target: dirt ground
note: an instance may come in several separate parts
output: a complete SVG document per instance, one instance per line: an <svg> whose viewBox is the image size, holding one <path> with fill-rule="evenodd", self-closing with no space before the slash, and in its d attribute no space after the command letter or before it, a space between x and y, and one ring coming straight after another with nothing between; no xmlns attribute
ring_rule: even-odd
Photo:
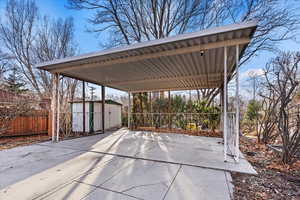
<svg viewBox="0 0 300 200"><path fill-rule="evenodd" d="M44 135L39 135L25 136L7 137L0 137L0 150L8 149L20 146L28 145L45 141L48 141L52 139L47 135L46 134ZM91 133L81 134L83 133L73 133L73 134L66 136L62 135L60 136L60 140L71 139L82 137L84 137L96 134L98 133L89 134Z"/></svg>
<svg viewBox="0 0 300 200"><path fill-rule="evenodd" d="M44 141L46 141L50 140L49 136L47 135L36 135L32 136L27 136L9 137L4 137L0 138L0 150L8 149L13 148L19 146L29 145L32 144Z"/></svg>
<svg viewBox="0 0 300 200"><path fill-rule="evenodd" d="M234 199L239 200L300 200L300 160L292 166L286 166L281 163L279 157L271 150L266 147L262 144L257 144L254 139L248 139L243 137L241 139L240 146L241 150L247 158L247 159L254 167L258 174L257 176L241 174L237 173L232 173L233 182L235 186L234 193Z"/></svg>

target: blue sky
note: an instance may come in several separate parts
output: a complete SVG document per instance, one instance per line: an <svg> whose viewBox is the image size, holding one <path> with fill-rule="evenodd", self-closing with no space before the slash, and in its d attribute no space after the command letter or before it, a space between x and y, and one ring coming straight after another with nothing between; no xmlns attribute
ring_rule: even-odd
<svg viewBox="0 0 300 200"><path fill-rule="evenodd" d="M85 53L97 51L101 50L101 47L99 45L99 38L94 34L86 32L86 28L88 27L87 19L91 14L91 12L83 10L71 10L65 7L67 4L67 0L36 0L39 10L42 15L47 15L58 18L63 18L71 16L74 20L75 30L75 40L78 44L80 49L80 53ZM274 54L267 52L260 52L258 56L254 58L249 62L242 66L241 70L240 70L242 82L247 79L247 75L249 71L254 70L259 70L263 68L268 60L274 56ZM296 38L297 42L291 41L284 41L280 43L280 49L283 50L300 51L300 32ZM6 0L0 0L0 16L3 12ZM112 89L108 89L108 94L125 94L123 93ZM299 1L295 1L295 4L299 3ZM300 8L299 13L300 15ZM98 93L98 91L95 92Z"/></svg>
<svg viewBox="0 0 300 200"><path fill-rule="evenodd" d="M44 15L48 15L52 17L63 18L72 16L74 20L75 30L75 38L76 42L78 42L80 49L80 53L86 53L96 51L101 49L98 44L99 38L97 38L95 34L89 33L86 30L88 24L86 20L89 18L91 12L79 10L74 10L66 8L67 2L67 0L36 0L36 2L40 10L40 13Z"/></svg>

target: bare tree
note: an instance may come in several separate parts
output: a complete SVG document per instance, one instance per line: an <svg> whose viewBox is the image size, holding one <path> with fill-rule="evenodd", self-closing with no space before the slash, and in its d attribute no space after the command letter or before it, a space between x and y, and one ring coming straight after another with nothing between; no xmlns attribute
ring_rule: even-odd
<svg viewBox="0 0 300 200"><path fill-rule="evenodd" d="M278 42L285 40L291 40L296 33L299 27L299 15L297 15L295 11L298 9L296 5L292 5L287 2L283 5L281 1L275 0L258 0L230 1L223 0L224 4L223 5L225 10L224 12L227 17L223 18L225 20L220 23L220 25L227 22L234 23L249 21L253 20L257 20L258 24L257 30L243 56L241 60L240 65L241 66L262 51L270 51L274 52L278 51L277 46ZM208 96L209 103L220 91L220 89L209 89L214 91ZM204 89L202 92L206 90Z"/></svg>
<svg viewBox="0 0 300 200"><path fill-rule="evenodd" d="M38 94L40 98L47 97L51 97L52 83L52 76L47 72L36 69L35 64L42 62L74 55L78 51L73 39L74 29L73 20L70 18L64 19L52 20L47 17L40 17L38 13L38 9L34 1L30 0L20 1L22 0L9 0L7 3L5 12L6 18L0 26L0 38L4 44L6 52L13 57L24 78L30 87ZM77 82L73 80L64 79L61 95L64 96L73 96Z"/></svg>
<svg viewBox="0 0 300 200"><path fill-rule="evenodd" d="M68 0L70 8L77 9L85 9L94 11L93 16L87 20L91 25L90 31L98 33L109 32L111 37L108 42L109 46L115 46L132 43L161 38L186 32L194 31L228 24L256 20L258 21L258 28L251 42L242 59L241 64L246 62L260 51L275 51L277 42L284 40L291 39L294 35L299 23L299 18L295 13L296 7L289 5L288 1L284 4L278 0L239 0L235 1L229 0L151 0L147 1L135 0ZM210 104L220 91L219 87L214 89L202 89L197 92Z"/></svg>
<svg viewBox="0 0 300 200"><path fill-rule="evenodd" d="M255 100L256 100L256 98L257 94L261 92L262 91L258 91L259 89L259 87L257 86L261 85L260 82L261 82L262 74L258 73L260 72L250 71L248 74L249 78L248 76L247 82L249 83L249 88L252 88L248 91L251 93L252 91L252 99Z"/></svg>
<svg viewBox="0 0 300 200"><path fill-rule="evenodd" d="M114 46L133 43L148 40L157 39L186 32L193 29L193 27L201 25L200 21L205 21L206 10L213 6L212 1L210 0L203 1L199 0L152 0L148 1L134 0L106 0L102 1L98 0L69 0L69 7L75 9L89 9L95 11L93 16L87 21L94 26L89 30L95 32L109 31L111 34L109 44Z"/></svg>
<svg viewBox="0 0 300 200"><path fill-rule="evenodd" d="M277 127L282 140L283 146L283 152L282 161L287 164L292 164L296 160L296 156L300 151L300 112L295 114L290 112L290 108L289 107L299 87L300 53L300 51L296 53L282 53L268 64L266 68L265 75L267 86L272 95L278 98L278 118Z"/></svg>
<svg viewBox="0 0 300 200"><path fill-rule="evenodd" d="M275 94L267 89L266 90L262 90L258 93L261 98L261 105L260 110L261 108L261 113L257 119L258 123L257 134L258 141L260 144L261 140L264 144L267 144L271 142L275 139L276 139L278 135L278 131L276 125L278 121L278 115L277 108L279 101L279 100L278 96L274 95ZM263 83L262 85L261 83L260 87L264 87Z"/></svg>
<svg viewBox="0 0 300 200"><path fill-rule="evenodd" d="M11 58L8 54L4 53L0 50L0 85L2 80L3 82L4 76L4 75L8 70L10 63Z"/></svg>
<svg viewBox="0 0 300 200"><path fill-rule="evenodd" d="M39 25L36 37L36 41L34 47L34 51L35 59L39 62L43 62L56 59L75 55L77 52L77 46L73 40L74 27L72 18L67 18L64 20L60 19L56 20L51 20L48 16L44 16ZM67 78L62 78L61 82L60 99L62 99L63 107L67 107L67 101L64 101L64 99L68 99L72 101L74 97L77 84L78 80ZM52 84L52 76L47 72L43 70L37 70L36 75L39 85L42 89L47 95L47 96L51 96Z"/></svg>
<svg viewBox="0 0 300 200"><path fill-rule="evenodd" d="M35 33L34 30L34 25L36 24L38 16L37 11L37 7L33 1L23 1L25 2L11 0L7 2L6 10L5 14L7 19L2 23L0 28L1 34L0 33L1 38L5 45L7 51L12 55L13 55L20 68L27 80L33 88L37 91L40 96L42 96L42 92L41 92L36 78L34 69L32 65L35 64L33 58L33 49Z"/></svg>

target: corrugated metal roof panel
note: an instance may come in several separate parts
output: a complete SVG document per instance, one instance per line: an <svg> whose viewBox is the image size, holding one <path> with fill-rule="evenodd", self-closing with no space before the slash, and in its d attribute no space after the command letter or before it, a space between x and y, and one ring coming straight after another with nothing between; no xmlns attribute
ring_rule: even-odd
<svg viewBox="0 0 300 200"><path fill-rule="evenodd" d="M194 88L209 88L220 87L223 82L222 77L224 61L223 47L228 45L228 71L232 72L235 65L235 50L234 46L239 44L241 53L245 50L256 28L256 22L238 24L210 29L198 32L180 35L172 37L140 43L132 45L103 51L49 62L38 65L39 68L55 73L59 73L63 75L103 85L122 90L131 91L140 91L172 89L171 90Z"/></svg>

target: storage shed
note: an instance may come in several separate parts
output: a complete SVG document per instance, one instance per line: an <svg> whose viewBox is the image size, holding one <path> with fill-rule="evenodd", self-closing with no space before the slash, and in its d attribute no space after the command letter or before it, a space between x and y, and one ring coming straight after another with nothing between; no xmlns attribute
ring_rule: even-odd
<svg viewBox="0 0 300 200"><path fill-rule="evenodd" d="M83 104L85 104L85 129L87 132L91 132L100 131L102 130L102 106L101 108L102 101L97 100L99 101L89 100L91 101L85 101L85 103L82 102L84 101L76 101L70 102L71 106L72 118L72 131L75 132L83 132ZM121 116L122 104L112 100L106 100L105 102L105 106L104 110L105 114L105 121L104 128L107 129L118 127L121 127Z"/></svg>

